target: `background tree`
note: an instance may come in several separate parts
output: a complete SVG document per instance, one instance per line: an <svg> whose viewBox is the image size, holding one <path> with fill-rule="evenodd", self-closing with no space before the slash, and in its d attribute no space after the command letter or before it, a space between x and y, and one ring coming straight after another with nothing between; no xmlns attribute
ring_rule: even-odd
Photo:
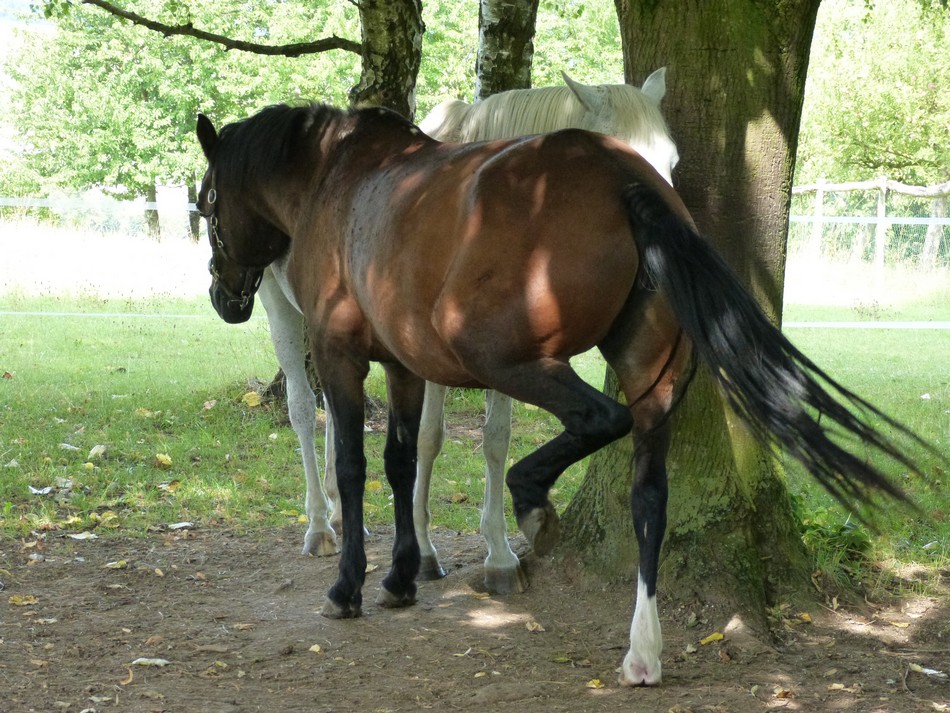
<svg viewBox="0 0 950 713"><path fill-rule="evenodd" d="M780 317L790 193L811 39L820 0L765 2L754 0L716 0L695 4L617 0L626 80L638 84L653 66L669 67L665 112L682 158L676 170L676 185L701 230L717 245L776 321ZM728 411L704 374L699 372L674 420L674 443L669 464L671 484L668 537L661 572L661 585L675 581L677 594L720 604L752 616L755 623L764 625L766 606L802 591L808 580L805 560L784 478L769 449L758 444ZM631 479L629 443L618 443L594 456L583 484L564 518L571 544L608 575L631 574L628 563L634 540L630 518L624 517ZM615 382L606 386L616 394Z"/></svg>

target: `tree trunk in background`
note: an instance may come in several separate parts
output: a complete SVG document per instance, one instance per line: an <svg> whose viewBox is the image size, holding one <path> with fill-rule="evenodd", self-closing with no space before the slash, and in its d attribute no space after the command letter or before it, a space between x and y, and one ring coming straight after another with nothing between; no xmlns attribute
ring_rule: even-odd
<svg viewBox="0 0 950 713"><path fill-rule="evenodd" d="M415 88L420 65L424 28L420 0L361 0L358 4L361 23L362 41L362 69L359 83L350 90L349 96L352 106L384 106L412 120L415 110ZM279 369L263 392L263 396L279 401L286 400L285 375ZM322 386L314 369L308 348L306 368L310 383L315 393L322 394Z"/></svg>
<svg viewBox="0 0 950 713"><path fill-rule="evenodd" d="M790 194L809 51L819 0L708 0L702 3L659 3L642 0L616 0L623 41L626 81L638 86L653 69L667 65L667 95L662 106L681 156L673 179L701 231L710 237L777 323L780 319ZM789 596L797 598L808 584L808 568L783 476L769 449L758 444L725 406L710 379L701 369L673 420L673 446L668 464L671 484L668 533L661 568L661 594L689 597L744 613L757 628L764 628L766 607ZM593 455L583 484L564 517L567 542L607 577L632 576L636 548L628 502L631 482L631 444L625 440ZM606 390L619 396L615 379L607 378Z"/></svg>
<svg viewBox="0 0 950 713"><path fill-rule="evenodd" d="M146 208L145 212L146 228L147 236L151 239L158 241L161 237L159 214L156 208ZM155 185L151 183L146 190L146 200L148 204L155 206L157 199L157 191Z"/></svg>
<svg viewBox="0 0 950 713"><path fill-rule="evenodd" d="M197 211L189 210L188 215L190 236L196 243L200 238L200 234L201 216ZM192 180L187 187L187 199L189 204L197 204L197 199L198 191L196 185L196 181Z"/></svg>
<svg viewBox="0 0 950 713"><path fill-rule="evenodd" d="M920 267L926 270L931 270L936 267L940 244L944 230L944 226L936 224L928 225L924 246L920 258ZM944 195L932 198L931 217L936 219L945 218L947 214L948 196Z"/></svg>
<svg viewBox="0 0 950 713"><path fill-rule="evenodd" d="M534 52L533 40L539 0L479 0L479 40L476 64L476 81L474 99L478 101L498 92L531 87L531 70Z"/></svg>
<svg viewBox="0 0 950 713"><path fill-rule="evenodd" d="M358 5L362 31L362 69L360 81L350 92L350 101L353 106L379 105L392 109L412 120L415 110L415 87L420 64L424 29L421 0L360 0Z"/></svg>

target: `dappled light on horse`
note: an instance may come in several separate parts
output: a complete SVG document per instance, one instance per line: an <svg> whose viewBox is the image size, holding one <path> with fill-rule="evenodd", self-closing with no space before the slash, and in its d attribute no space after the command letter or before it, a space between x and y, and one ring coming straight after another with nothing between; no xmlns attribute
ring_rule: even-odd
<svg viewBox="0 0 950 713"><path fill-rule="evenodd" d="M414 603L420 554L412 522L412 488L425 376L459 384L480 384L547 410L561 422L564 432L513 465L506 476L519 526L538 555L551 551L558 538L558 519L548 493L565 468L631 431L635 442L634 524L641 557L637 601L621 681L632 686L661 681L659 622L656 609L657 564L665 527L669 415L688 381L691 354L707 367L738 415L760 436L800 458L831 493L844 500L874 490L900 498L902 494L876 467L842 449L828 432L846 433L908 469L915 465L872 424L902 428L826 375L783 337L708 242L699 236L678 195L644 158L615 140L583 131L563 131L548 136L460 145L439 144L387 110L344 111L315 105L272 108L216 132L198 129L209 165L202 191L215 176L222 254L243 268L258 268L264 258L279 259L310 334L314 359L335 424L334 449L344 521L339 578L329 591L322 613L335 619L361 615L365 566L362 499L367 469L363 446L363 381L373 360L386 371L390 410L383 464L394 495L395 533L392 564L376 601L387 608ZM584 382L571 368L569 358L595 344L617 376L628 405L620 404ZM231 173L254 178L236 191ZM466 219L473 208L481 212L476 225ZM277 250L274 235L283 235L288 242Z"/></svg>

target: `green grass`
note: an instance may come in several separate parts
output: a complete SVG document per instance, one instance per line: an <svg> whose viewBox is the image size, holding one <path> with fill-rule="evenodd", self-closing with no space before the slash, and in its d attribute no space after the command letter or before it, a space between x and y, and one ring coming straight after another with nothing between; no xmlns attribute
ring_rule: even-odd
<svg viewBox="0 0 950 713"><path fill-rule="evenodd" d="M242 398L256 380L268 381L277 368L263 318L236 327L223 324L213 314L205 298L187 300L30 297L10 293L0 297L0 311L118 314L114 317L54 317L0 314L0 372L10 376L0 380L0 535L26 538L33 530L142 532L182 520L241 529L296 523L302 518L303 480L296 439L283 410L246 404ZM910 427L943 453L950 452L950 331L788 329L789 337L834 377ZM925 455L925 477L915 479L899 471L892 473L912 494L928 518L913 518L902 512L885 513L877 538L854 530L854 520L793 464L787 469L809 543L829 569L839 566L842 557L898 560L944 565L950 560L950 535L945 466ZM470 533L478 529L484 467L478 436L485 405L481 392L450 390L446 407L451 429L433 483L433 514L437 526ZM544 412L516 403L511 458L516 459L557 434L557 424ZM950 319L948 292L929 293L891 303L882 319ZM855 320L853 305L788 304L785 320ZM367 494L367 519L372 526L393 521L389 487L371 487ZM369 480L382 482L383 429L366 433ZM571 500L586 467L579 463L560 479L552 498L560 509ZM574 361L583 377L599 388L603 379L603 361L593 352ZM384 402L382 373L374 368L367 387L372 398ZM96 445L106 445L104 456L89 456ZM179 315L174 318L132 316L145 313ZM170 457L170 467L160 464L160 454ZM323 433L318 433L318 452L322 452Z"/></svg>

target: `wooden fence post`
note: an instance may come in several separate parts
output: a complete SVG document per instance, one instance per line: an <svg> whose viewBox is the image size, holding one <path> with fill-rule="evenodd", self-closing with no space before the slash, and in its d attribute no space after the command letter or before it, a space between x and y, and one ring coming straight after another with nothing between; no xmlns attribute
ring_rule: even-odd
<svg viewBox="0 0 950 713"><path fill-rule="evenodd" d="M875 241L874 264L875 268L883 268L885 260L885 254L887 239L886 203L888 188L888 179L882 176L879 180L879 185L877 203L877 219L875 235Z"/></svg>

